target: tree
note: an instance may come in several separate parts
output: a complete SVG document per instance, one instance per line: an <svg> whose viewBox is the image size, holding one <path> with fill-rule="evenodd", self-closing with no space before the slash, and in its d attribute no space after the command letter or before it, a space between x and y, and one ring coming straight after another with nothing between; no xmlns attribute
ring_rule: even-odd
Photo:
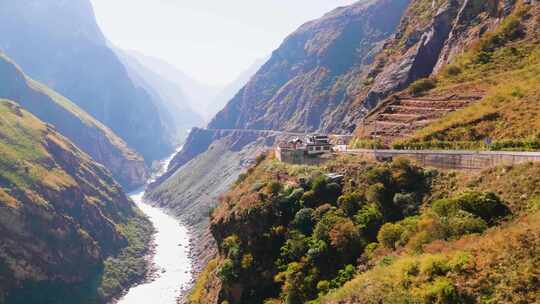
<svg viewBox="0 0 540 304"><path fill-rule="evenodd" d="M230 259L225 259L222 263L220 267L218 269L218 275L221 280L224 284L229 284L235 281L237 277L235 270L233 261Z"/></svg>
<svg viewBox="0 0 540 304"><path fill-rule="evenodd" d="M312 190L310 190L302 194L302 202L305 207L316 207L318 201L315 192Z"/></svg>
<svg viewBox="0 0 540 304"><path fill-rule="evenodd" d="M314 210L310 208L304 208L297 212L294 218L293 223L296 229L297 229L304 234L309 235L311 234L313 230L314 220Z"/></svg>
<svg viewBox="0 0 540 304"><path fill-rule="evenodd" d="M354 221L358 226L360 233L370 241L374 241L377 237L377 233L382 225L384 218L378 206L374 204L370 204L362 207L354 217Z"/></svg>
<svg viewBox="0 0 540 304"><path fill-rule="evenodd" d="M393 198L393 202L396 207L402 211L403 216L409 216L414 214L417 212L418 206L414 194L410 193L396 193Z"/></svg>
<svg viewBox="0 0 540 304"><path fill-rule="evenodd" d="M496 194L491 192L484 193L474 192L466 192L457 199L457 203L460 209L471 213L483 219L491 226L501 219L507 216L511 213L510 210Z"/></svg>
<svg viewBox="0 0 540 304"><path fill-rule="evenodd" d="M340 252L355 253L350 251L360 251L360 245L359 239L360 241L358 230L354 224L351 220L347 219L348 220L341 221L335 224L330 230L329 235L331 245L335 248Z"/></svg>
<svg viewBox="0 0 540 304"><path fill-rule="evenodd" d="M348 216L353 216L357 212L360 207L362 198L359 194L355 192L356 193L348 193L343 195L338 198L338 204L339 208L343 210Z"/></svg>
<svg viewBox="0 0 540 304"><path fill-rule="evenodd" d="M279 194L282 189L282 184L276 181L271 181L267 186L267 190L270 194L275 196Z"/></svg>
<svg viewBox="0 0 540 304"><path fill-rule="evenodd" d="M395 249L398 242L401 238L402 234L404 231L403 227L399 224L387 223L382 226L378 234L377 238L380 243L384 246L390 249Z"/></svg>

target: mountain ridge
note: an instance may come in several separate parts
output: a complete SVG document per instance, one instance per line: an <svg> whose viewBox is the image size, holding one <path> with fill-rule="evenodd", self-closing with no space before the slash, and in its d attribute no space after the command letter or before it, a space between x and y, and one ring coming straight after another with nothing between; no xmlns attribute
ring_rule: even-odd
<svg viewBox="0 0 540 304"><path fill-rule="evenodd" d="M0 96L17 102L42 120L56 126L63 135L69 138L96 160L112 171L116 179L129 190L143 186L147 177L147 170L142 157L130 149L124 141L115 135L112 131L75 105L69 100L30 78L11 60L0 52L0 78L3 84L0 90Z"/></svg>
<svg viewBox="0 0 540 304"><path fill-rule="evenodd" d="M5 21L0 29L0 48L24 69L29 76L57 91L71 100L95 118L110 128L143 156L148 164L173 150L173 135L167 132L166 122L159 114L149 95L144 89L136 87L129 77L125 68L109 46L97 24L90 0L63 1L45 0L46 1L25 0L0 3L0 16ZM50 14L50 8L55 8L55 14Z"/></svg>
<svg viewBox="0 0 540 304"><path fill-rule="evenodd" d="M146 250L133 247L136 243L150 241L151 225L139 212L112 177L107 169L93 160L58 132L53 126L42 122L15 102L0 99L0 226L1 236L0 265L3 270L0 274L0 302L15 303L56 303L93 301L99 303L109 300L131 284L141 279L144 273L133 272L128 276L127 270L135 264L143 268L145 264L142 258ZM116 259L118 268L124 267L120 275L111 275L111 268L103 263L110 258ZM136 231L132 236L127 230Z"/></svg>

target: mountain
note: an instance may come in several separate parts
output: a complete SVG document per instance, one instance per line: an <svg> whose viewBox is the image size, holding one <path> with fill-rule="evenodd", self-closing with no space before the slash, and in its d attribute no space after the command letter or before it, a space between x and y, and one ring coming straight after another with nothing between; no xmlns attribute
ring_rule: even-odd
<svg viewBox="0 0 540 304"><path fill-rule="evenodd" d="M158 74L162 78L178 86L182 91L191 108L206 120L208 120L213 114L219 110L218 105L214 105L213 102L220 90L219 88L204 84L194 79L165 61L160 59L144 55L138 52L130 51L130 54L139 61L142 65Z"/></svg>
<svg viewBox="0 0 540 304"><path fill-rule="evenodd" d="M251 80L209 124L209 128L242 129L265 129L299 131L338 130L347 112L347 105L353 101L353 96L360 90L369 66L385 40L394 33L409 2L405 0L391 1L362 1L347 7L339 8L319 19L305 24L287 38Z"/></svg>
<svg viewBox="0 0 540 304"><path fill-rule="evenodd" d="M135 205L130 201L105 167L95 162L56 130L54 126L44 123L15 103L7 100L0 100L0 232L0 303L103 303L118 295L125 288L143 278L145 266L144 258L145 250L138 247L141 243L150 241L151 225L139 212ZM114 266L110 262L110 258L115 260Z"/></svg>
<svg viewBox="0 0 540 304"><path fill-rule="evenodd" d="M0 78L2 85L0 89L0 97L16 101L22 106L43 121L55 126L62 134L67 137L96 161L106 166L113 174L116 180L128 189L134 189L144 185L147 177L146 168L143 158L129 148L125 142L117 136L108 128L85 112L69 100L25 75L17 65L4 55L0 53Z"/></svg>
<svg viewBox="0 0 540 304"><path fill-rule="evenodd" d="M157 106L161 116L167 121L167 126L172 126L175 128L168 133L175 134L177 139L178 143L182 142L187 135L189 130L194 127L201 127L204 123L203 117L192 109L188 98L179 84L170 79L165 78L159 73L144 65L139 59L142 56L133 55L129 52L116 49L116 53L126 67L133 82L147 91Z"/></svg>
<svg viewBox="0 0 540 304"><path fill-rule="evenodd" d="M190 297L191 303L252 302L279 303L483 303L533 303L538 301L538 284L528 283L539 264L538 205L531 200L540 173L538 163L488 169L482 172L448 172L423 169L404 160L382 163L371 162L354 156L338 157L323 166L298 167L280 163L270 156L247 171L221 199L219 206L211 215L211 230L219 249L218 257L208 263ZM357 134L361 140L389 140L394 148L441 149L471 149L486 148L484 138L493 138L491 149L537 150L538 145L538 70L540 6L537 2L489 1L442 1L438 2L413 0L405 13L396 35L388 40L370 70L370 80L351 108L357 110L350 113L359 117L376 107L358 126ZM334 181L322 174L337 173L344 175L344 182Z"/></svg>
<svg viewBox="0 0 540 304"><path fill-rule="evenodd" d="M255 61L252 65L238 76L234 81L229 84L219 92L212 102L208 106L207 113L211 116L215 115L219 110L223 109L230 100L234 98L237 93L242 89L257 72L269 58L260 58Z"/></svg>
<svg viewBox="0 0 540 304"><path fill-rule="evenodd" d="M453 19L443 22L452 26L445 29L436 51L431 57L424 54L421 58L430 62L426 65L417 65L425 68L424 78L384 100L357 128L356 135L360 138L369 141L375 139L395 148L412 147L426 149L509 149L526 150L535 149L538 138L538 121L535 116L540 110L533 101L537 99L539 79L535 76L540 62L536 55L539 51L540 35L538 31L540 8L534 1L532 6L521 3L489 1L480 6L465 0L465 3L450 2L446 10ZM397 63L408 61L406 56L393 56ZM447 18L435 17L435 21ZM407 115L402 115L404 110L408 110ZM401 53L408 54L413 50Z"/></svg>
<svg viewBox="0 0 540 304"><path fill-rule="evenodd" d="M220 251L201 274L189 298L191 304L216 303L384 303L479 303L486 301L497 303L534 303L539 300L540 285L535 283L540 262L540 210L534 194L539 184L540 166L534 163L488 169L482 172L447 172L421 168L403 159L386 162L375 162L351 155L336 158L322 166L298 166L281 163L271 156L250 168L220 200L220 205L211 213L211 230ZM343 176L343 181L333 180L326 175L337 172ZM531 182L516 182L517 176L524 181L533 178Z"/></svg>
<svg viewBox="0 0 540 304"><path fill-rule="evenodd" d="M96 22L92 6L88 0L61 1L55 0L25 0L21 1L3 1L0 5L0 14L3 24L0 28L0 48L11 58L31 77L62 94L116 133L145 158L147 162L160 158L173 149L173 135L168 132L171 128L166 125L166 120L160 116L160 112L150 96L144 89L134 84L124 66L107 43Z"/></svg>
<svg viewBox="0 0 540 304"><path fill-rule="evenodd" d="M294 166L281 163L270 155L247 163L255 164L239 176L233 184L223 177L197 176L198 184L213 185L205 190L219 206L210 213L210 228L218 253L201 274L189 298L189 303L411 303L534 303L539 301L536 269L539 265L538 205L535 193L540 172L538 164L533 163L488 169L482 172L449 172L423 168L402 159L380 163L353 156L338 157L321 166ZM247 135L257 130L275 130L337 132L355 134L357 147L387 145L394 148L530 150L537 151L540 146L538 132L540 9L538 1L411 0L402 2L381 0L360 2L334 11L303 26L290 36L251 80L210 123L208 129L194 131L172 165L169 177L150 192L149 197L174 210L205 212L208 204L198 210L192 203L202 198L175 196L170 193L185 193L191 168L230 161L239 164L256 156L233 159L257 144L262 149L273 144L275 138ZM391 24L385 16L394 16L394 27L383 36L381 29ZM211 190L225 187L231 187L225 193L217 194ZM325 174L342 173L342 182Z"/></svg>
<svg viewBox="0 0 540 304"><path fill-rule="evenodd" d="M310 131L325 129L324 124L343 121L334 115L336 108L347 107L348 103L344 93L359 84L360 79L369 69L369 65L385 40L391 36L398 26L401 16L409 1L361 1L351 6L339 8L319 19L305 24L288 37L251 79L210 123L207 130L196 129L191 132L182 151L171 161L169 176L191 160L199 156L207 161L214 162L208 157L202 156L216 140L222 139L228 132L223 133L218 129L257 129ZM259 137L248 134L232 134L233 138L227 142L235 143L228 149L234 152L240 152L242 148L258 140ZM258 142L264 145L272 145L274 141L262 139ZM179 196L174 203L180 205L187 203ZM208 175L204 178L212 181L212 176ZM155 191L163 192L162 188Z"/></svg>
<svg viewBox="0 0 540 304"><path fill-rule="evenodd" d="M319 19L309 22L288 37L251 79L212 121L207 129L194 129L190 134L182 150L174 158L166 175L147 192L147 198L158 205L171 209L179 217L188 217L187 221L196 228L193 232L202 238L207 235L208 224L207 213L208 207L214 207L223 190L232 186L234 180L248 165L253 163L260 152L270 148L281 136L251 130L241 131L219 130L224 129L265 129L311 131L342 123L338 117L344 117L345 113L334 115L336 107L345 109L350 104L344 96L353 87L361 85L360 80L369 69L369 65L385 40L395 32L408 1L362 1L347 7L339 8ZM206 258L204 247L209 241L196 249ZM190 174L195 168L201 169L200 174ZM194 193L193 186L204 191Z"/></svg>

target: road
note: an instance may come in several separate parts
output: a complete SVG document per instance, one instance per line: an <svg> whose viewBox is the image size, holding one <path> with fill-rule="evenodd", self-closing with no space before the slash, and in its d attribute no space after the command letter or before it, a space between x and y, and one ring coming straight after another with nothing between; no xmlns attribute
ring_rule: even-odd
<svg viewBox="0 0 540 304"><path fill-rule="evenodd" d="M285 131L274 130L252 129L215 129L212 128L208 129L203 129L201 130L220 132L224 131L227 132L243 132L250 133L271 134L276 135L297 136L306 136L312 134L317 134L317 132L304 133ZM336 134L325 134L332 137L352 137L352 135Z"/></svg>

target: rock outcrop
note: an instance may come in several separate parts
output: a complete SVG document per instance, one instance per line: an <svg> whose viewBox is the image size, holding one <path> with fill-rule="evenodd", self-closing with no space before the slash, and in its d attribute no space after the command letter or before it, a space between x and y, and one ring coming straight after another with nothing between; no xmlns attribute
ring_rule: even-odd
<svg viewBox="0 0 540 304"><path fill-rule="evenodd" d="M128 190L132 190L141 186L147 181L147 170L143 158L129 148L125 142L116 135L108 128L85 112L66 98L26 76L18 66L4 55L0 53L0 80L2 84L0 88L0 97L15 101L46 123L54 125L63 135L67 137L95 160L108 168L113 174L116 180Z"/></svg>
<svg viewBox="0 0 540 304"><path fill-rule="evenodd" d="M437 73L457 55L462 53L479 39L483 34L492 30L498 25L507 12L513 9L515 2L492 0L485 1L451 0L439 1L423 0L413 0L404 15L397 32L394 37L388 40L383 47L386 51L379 54L369 73L372 83L367 85L356 98L349 110L344 125L351 130L355 128L360 120L383 100L393 94L406 88L416 80L427 77Z"/></svg>

